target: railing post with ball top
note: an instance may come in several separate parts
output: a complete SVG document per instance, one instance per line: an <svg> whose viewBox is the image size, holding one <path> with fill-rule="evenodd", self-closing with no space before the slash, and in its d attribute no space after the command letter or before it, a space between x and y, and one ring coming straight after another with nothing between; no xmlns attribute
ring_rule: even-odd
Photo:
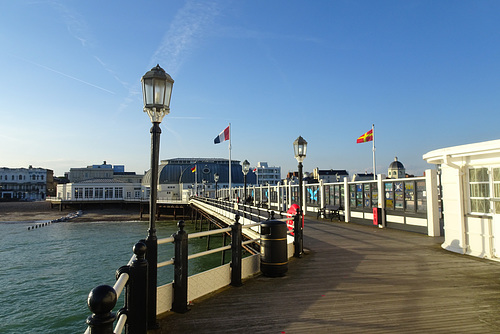
<svg viewBox="0 0 500 334"><path fill-rule="evenodd" d="M236 214L235 219L235 223L231 227L231 251L232 255L231 268L231 285L237 287L242 285L242 279L241 281L242 273L242 226L239 222L240 216Z"/></svg>
<svg viewBox="0 0 500 334"><path fill-rule="evenodd" d="M87 318L87 323L89 327L89 334L113 334L113 324L116 318L116 313L111 312L115 306L117 301L117 295L115 290L110 285L100 285L90 291L87 302L90 310L93 314Z"/></svg>
<svg viewBox="0 0 500 334"><path fill-rule="evenodd" d="M182 220L178 222L179 231L173 235L174 239L175 254L174 257L174 296L172 306L172 311L179 313L186 313L189 309L187 303L188 275L188 235L184 228L185 224Z"/></svg>
<svg viewBox="0 0 500 334"><path fill-rule="evenodd" d="M145 257L147 248L145 243L139 242L133 246L133 251L136 256L128 268L129 274L129 278L126 296L126 303L128 311L128 318L126 328L126 333L131 333L146 334L148 327L147 317L148 313L148 289L147 284L148 280L148 263Z"/></svg>

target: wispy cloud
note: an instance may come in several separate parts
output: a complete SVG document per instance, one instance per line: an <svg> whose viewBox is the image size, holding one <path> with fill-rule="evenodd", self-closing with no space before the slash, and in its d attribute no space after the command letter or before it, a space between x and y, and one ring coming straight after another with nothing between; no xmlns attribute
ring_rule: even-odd
<svg viewBox="0 0 500 334"><path fill-rule="evenodd" d="M184 7L179 10L164 37L160 45L152 57L150 64L162 63L168 70L170 74L175 75L182 65L183 61L196 46L198 40L201 39L205 31L209 31L214 19L219 13L218 4L214 1L207 1L203 2L195 1L188 1Z"/></svg>
<svg viewBox="0 0 500 334"><path fill-rule="evenodd" d="M87 46L89 40L88 35L89 37L88 27L85 19L77 12L71 9L64 4L56 1L49 2L53 8L59 13L63 20L67 28L69 34L80 42L84 47Z"/></svg>

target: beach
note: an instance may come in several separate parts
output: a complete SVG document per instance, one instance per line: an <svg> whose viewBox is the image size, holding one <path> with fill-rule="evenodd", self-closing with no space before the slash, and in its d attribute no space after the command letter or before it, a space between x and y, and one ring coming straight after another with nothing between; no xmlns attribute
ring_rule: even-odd
<svg viewBox="0 0 500 334"><path fill-rule="evenodd" d="M65 216L70 213L78 211L80 207L69 207L60 211L58 206L51 207L50 202L40 201L33 202L0 202L0 222L20 222L35 221L54 220ZM119 205L115 206L108 206L104 207L96 206L87 206L82 209L83 214L81 216L71 219L72 222L112 221L136 221L140 220L140 212L138 206L121 207ZM147 220L149 215L145 214L142 219Z"/></svg>

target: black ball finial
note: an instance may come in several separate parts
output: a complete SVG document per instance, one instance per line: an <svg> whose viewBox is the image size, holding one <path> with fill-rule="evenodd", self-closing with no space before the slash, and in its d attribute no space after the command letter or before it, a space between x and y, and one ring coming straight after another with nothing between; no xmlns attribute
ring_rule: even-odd
<svg viewBox="0 0 500 334"><path fill-rule="evenodd" d="M116 292L112 286L106 285L100 285L90 291L87 302L88 306L91 312L95 314L106 314L112 311L116 304L117 300L117 296Z"/></svg>
<svg viewBox="0 0 500 334"><path fill-rule="evenodd" d="M182 220L180 221L179 221L177 225L180 231L183 231L185 226L185 222Z"/></svg>
<svg viewBox="0 0 500 334"><path fill-rule="evenodd" d="M145 243L141 241L140 241L133 246L133 251L137 258L142 258L145 256L147 249L147 247Z"/></svg>

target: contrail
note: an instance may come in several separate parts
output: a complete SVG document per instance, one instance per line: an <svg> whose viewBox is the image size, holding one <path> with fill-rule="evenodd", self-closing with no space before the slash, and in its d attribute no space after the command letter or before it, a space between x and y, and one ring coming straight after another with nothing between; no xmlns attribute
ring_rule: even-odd
<svg viewBox="0 0 500 334"><path fill-rule="evenodd" d="M80 79L69 75L54 69L38 63L34 62L30 60L15 56L17 58L32 64L40 67L58 74L74 80L90 86L101 90L109 93L115 95L115 92L109 90L99 86Z"/></svg>

